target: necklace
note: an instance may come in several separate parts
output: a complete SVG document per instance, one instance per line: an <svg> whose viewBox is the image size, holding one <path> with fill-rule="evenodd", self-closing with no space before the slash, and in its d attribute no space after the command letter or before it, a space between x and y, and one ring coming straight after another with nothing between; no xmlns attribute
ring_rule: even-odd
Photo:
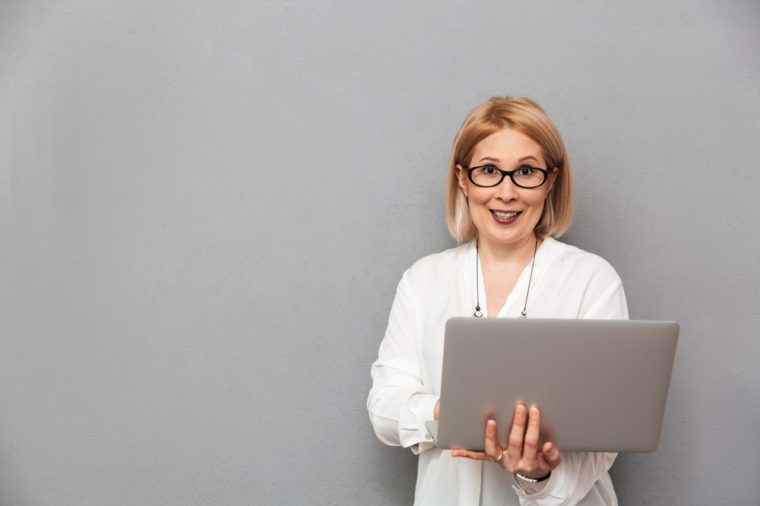
<svg viewBox="0 0 760 506"><path fill-rule="evenodd" d="M482 318L483 314L480 307L479 300L479 248L477 238L476 240L476 268L475 272L476 276L476 307L475 305L473 316L478 318ZM524 304L521 314L521 318L527 318L527 304L532 280L532 276L534 267L536 254L538 246L538 238L537 235L532 259L531 266Z"/></svg>

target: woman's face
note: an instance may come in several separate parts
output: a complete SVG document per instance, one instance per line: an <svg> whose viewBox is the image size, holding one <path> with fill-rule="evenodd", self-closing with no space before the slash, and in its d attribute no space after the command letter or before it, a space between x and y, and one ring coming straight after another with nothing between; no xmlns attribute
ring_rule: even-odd
<svg viewBox="0 0 760 506"><path fill-rule="evenodd" d="M477 186L470 181L466 170L460 166L458 170L459 186L468 198L469 211L473 222L478 231L478 240L492 242L496 245L519 247L533 241L533 232L541 216L544 204L556 176L556 170L549 168L549 177L543 185L536 188L528 189L516 186L509 177L505 177L498 186L485 188ZM512 129L505 128L494 133L484 139L475 146L470 164L471 167L492 165L502 170L511 171L526 165L536 168L547 169L540 146L528 136Z"/></svg>

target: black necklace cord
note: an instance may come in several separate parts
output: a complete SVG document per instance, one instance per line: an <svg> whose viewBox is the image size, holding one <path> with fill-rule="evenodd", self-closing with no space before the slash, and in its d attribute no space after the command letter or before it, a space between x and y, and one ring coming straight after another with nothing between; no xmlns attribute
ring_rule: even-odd
<svg viewBox="0 0 760 506"><path fill-rule="evenodd" d="M473 316L481 319L483 315L479 302L479 246L476 238L476 264L475 268L476 288L476 307L475 305ZM538 245L538 237L535 236L536 241L535 242L534 251L531 263L531 267L529 275L528 287L527 287L523 310L521 312L521 318L527 318L527 305L529 297L529 294L532 282L532 277Z"/></svg>
<svg viewBox="0 0 760 506"><path fill-rule="evenodd" d="M532 280L532 276L533 272L538 245L538 238L536 235L536 240L534 248L533 258L531 264L531 268L529 276L529 280L525 298L524 307L521 313L522 318L527 318L527 306L530 289Z"/></svg>
<svg viewBox="0 0 760 506"><path fill-rule="evenodd" d="M478 241L476 238L476 306L474 311L473 316L478 318L482 318L483 314L480 307L479 300L479 252Z"/></svg>

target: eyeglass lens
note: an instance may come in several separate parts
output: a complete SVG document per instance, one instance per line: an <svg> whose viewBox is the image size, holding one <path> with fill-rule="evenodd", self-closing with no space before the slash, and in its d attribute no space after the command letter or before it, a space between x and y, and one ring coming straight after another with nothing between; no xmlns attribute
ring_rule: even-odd
<svg viewBox="0 0 760 506"><path fill-rule="evenodd" d="M540 186L544 181L545 177L545 173L535 168L527 166L523 166L512 172L511 177L512 181L518 186L526 188L532 188ZM506 175L494 166L485 166L475 168L471 173L471 179L477 185L487 187L498 185Z"/></svg>

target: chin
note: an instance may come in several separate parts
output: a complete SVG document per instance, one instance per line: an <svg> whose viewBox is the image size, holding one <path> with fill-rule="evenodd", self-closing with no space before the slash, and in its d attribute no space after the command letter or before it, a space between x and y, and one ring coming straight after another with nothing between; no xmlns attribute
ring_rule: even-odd
<svg viewBox="0 0 760 506"><path fill-rule="evenodd" d="M535 227L530 228L522 226L518 228L510 229L506 230L502 227L494 227L490 226L484 229L485 235L490 239L498 242L511 243L518 243L533 238Z"/></svg>

